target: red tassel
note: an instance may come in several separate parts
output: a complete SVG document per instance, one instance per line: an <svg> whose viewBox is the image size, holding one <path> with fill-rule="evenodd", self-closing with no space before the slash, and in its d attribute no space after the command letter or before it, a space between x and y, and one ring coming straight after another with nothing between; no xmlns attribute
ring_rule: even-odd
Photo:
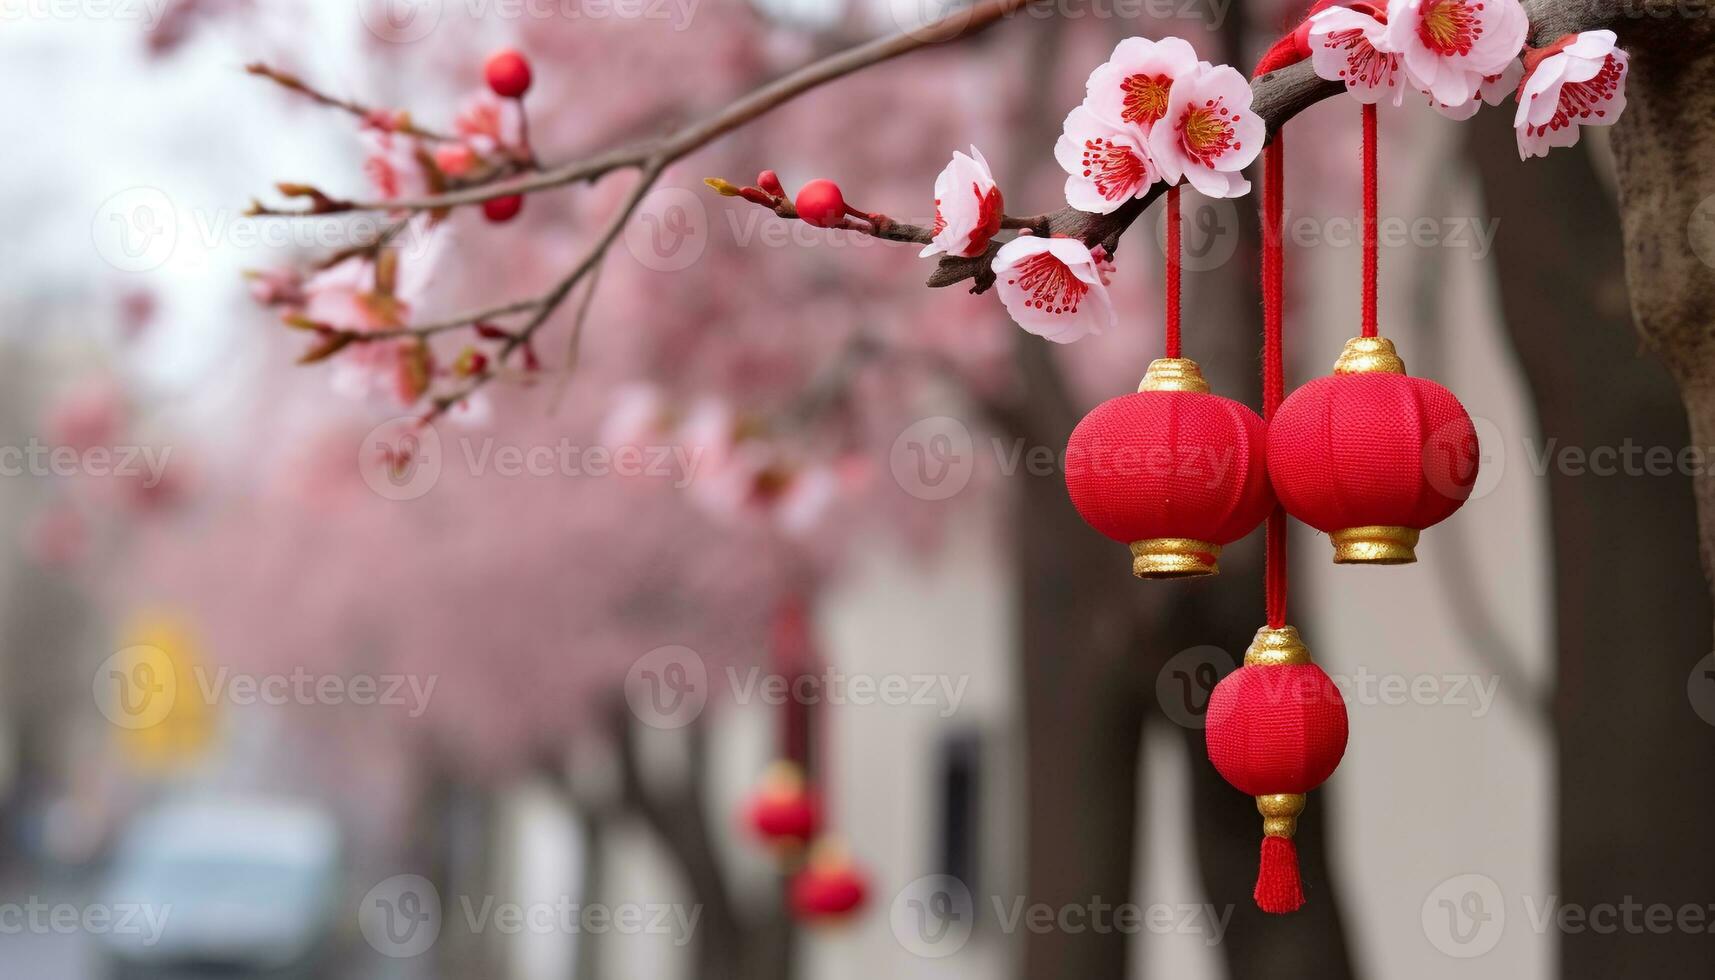
<svg viewBox="0 0 1715 980"><path fill-rule="evenodd" d="M1259 908L1268 913L1283 914L1296 911L1305 904L1295 846L1290 837L1266 836L1262 840L1259 873L1254 892L1254 898Z"/></svg>

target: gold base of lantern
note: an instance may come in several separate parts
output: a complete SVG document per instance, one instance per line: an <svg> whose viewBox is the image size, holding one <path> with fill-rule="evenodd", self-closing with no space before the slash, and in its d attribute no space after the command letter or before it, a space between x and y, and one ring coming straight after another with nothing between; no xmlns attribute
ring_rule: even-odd
<svg viewBox="0 0 1715 980"><path fill-rule="evenodd" d="M1208 576L1218 574L1218 560L1222 546L1189 538L1157 538L1130 542L1130 548L1133 558L1133 575L1146 579L1167 579Z"/></svg>
<svg viewBox="0 0 1715 980"><path fill-rule="evenodd" d="M1350 528L1331 532L1330 537L1334 550L1334 562L1342 564L1373 564L1388 565L1414 563L1416 559L1415 550L1420 534L1419 530L1405 527L1376 525Z"/></svg>
<svg viewBox="0 0 1715 980"><path fill-rule="evenodd" d="M1199 365L1193 360L1185 358L1162 358L1152 361L1138 387L1138 392L1155 391L1180 391L1198 393L1209 393L1210 389L1200 370Z"/></svg>
<svg viewBox="0 0 1715 980"><path fill-rule="evenodd" d="M1305 794L1270 794L1256 797L1257 810L1263 816L1264 836L1291 838L1295 835L1298 818L1306 806L1307 799Z"/></svg>
<svg viewBox="0 0 1715 980"><path fill-rule="evenodd" d="M1405 367L1392 342L1382 337L1359 337L1348 340L1333 369L1335 374L1386 373L1406 375Z"/></svg>
<svg viewBox="0 0 1715 980"><path fill-rule="evenodd" d="M1286 626L1276 629L1264 626L1258 630L1244 657L1245 666L1268 665L1292 665L1311 663L1310 653L1295 627Z"/></svg>

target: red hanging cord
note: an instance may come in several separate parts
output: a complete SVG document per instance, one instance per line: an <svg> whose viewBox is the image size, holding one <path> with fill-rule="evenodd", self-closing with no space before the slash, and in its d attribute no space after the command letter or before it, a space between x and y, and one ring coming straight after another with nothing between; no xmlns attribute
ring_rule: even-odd
<svg viewBox="0 0 1715 980"><path fill-rule="evenodd" d="M1265 421L1271 419L1282 400L1284 382L1282 340L1283 299L1283 133L1277 132L1265 148L1262 205L1264 333L1263 360L1263 416ZM1268 625L1275 630L1286 625L1287 586L1286 513L1278 504L1269 517L1266 526L1265 590Z"/></svg>
<svg viewBox="0 0 1715 980"><path fill-rule="evenodd" d="M1362 106L1363 134L1363 155L1362 160L1364 224L1363 259L1362 336L1368 338L1377 336L1377 269L1378 265L1377 204L1377 113L1374 103Z"/></svg>
<svg viewBox="0 0 1715 980"><path fill-rule="evenodd" d="M1165 248L1166 256L1166 303L1165 358L1181 358L1181 229L1180 186L1172 185L1167 189L1166 240Z"/></svg>

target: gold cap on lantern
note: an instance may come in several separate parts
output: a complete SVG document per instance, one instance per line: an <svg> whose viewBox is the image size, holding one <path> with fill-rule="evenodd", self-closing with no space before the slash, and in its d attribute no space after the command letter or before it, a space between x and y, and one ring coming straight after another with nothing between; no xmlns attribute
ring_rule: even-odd
<svg viewBox="0 0 1715 980"><path fill-rule="evenodd" d="M1152 361L1138 387L1138 392L1153 391L1181 391L1207 394L1210 389L1196 361L1186 358L1161 358Z"/></svg>
<svg viewBox="0 0 1715 980"><path fill-rule="evenodd" d="M1401 526L1370 525L1331 531L1330 539L1334 549L1334 562L1344 564L1372 564L1389 565L1415 563L1415 548L1420 536L1420 530Z"/></svg>
<svg viewBox="0 0 1715 980"><path fill-rule="evenodd" d="M1133 558L1133 575L1145 579L1170 579L1209 576L1219 574L1218 559L1221 549L1220 545L1189 538L1156 538L1130 542L1130 547Z"/></svg>
<svg viewBox="0 0 1715 980"><path fill-rule="evenodd" d="M1392 342L1383 337L1357 337L1348 341L1333 368L1334 374L1382 373L1406 375L1405 367Z"/></svg>
<svg viewBox="0 0 1715 980"><path fill-rule="evenodd" d="M1263 816L1264 836L1271 837L1292 838L1296 831L1298 818L1306 806L1306 794L1269 794L1256 797L1257 810Z"/></svg>
<svg viewBox="0 0 1715 980"><path fill-rule="evenodd" d="M1306 664L1311 662L1311 655L1295 627L1285 626L1277 629L1264 626L1259 629L1245 654L1244 661L1245 666L1268 665L1287 665Z"/></svg>

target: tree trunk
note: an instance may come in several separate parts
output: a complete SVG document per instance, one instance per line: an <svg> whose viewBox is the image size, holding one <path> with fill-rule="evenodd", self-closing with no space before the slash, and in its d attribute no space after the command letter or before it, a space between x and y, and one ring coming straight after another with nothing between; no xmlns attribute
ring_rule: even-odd
<svg viewBox="0 0 1715 980"><path fill-rule="evenodd" d="M1712 277L1684 247L1691 207L1715 186L1709 178L1715 61L1634 44L1630 104L1616 132L1632 306L1645 337L1679 377L1693 414L1690 432L1668 373L1653 357L1639 357L1622 279L1621 217L1581 147L1520 164L1506 114L1481 112L1471 142L1501 234L1495 239L1504 318L1535 398L1544 443L1577 450L1665 447L1676 455L1691 437L1715 437L1715 403L1700 402L1698 379L1708 373L1706 341ZM1557 895L1562 905L1594 912L1598 906L1707 904L1715 863L1707 829L1715 804L1715 731L1696 716L1685 695L1692 666L1710 649L1711 602L1698 577L1693 481L1684 473L1596 475L1553 463L1546 474L1554 552L1555 643L1559 661L1552 717L1558 741ZM1710 975L1715 949L1705 934L1623 927L1607 934L1588 927L1560 930L1561 975L1570 978ZM1509 437L1507 465L1532 465L1543 449ZM1677 110L1694 91L1703 92L1696 139ZM1700 478L1706 541L1710 532L1708 478ZM1508 913L1521 912L1520 897L1508 892Z"/></svg>

